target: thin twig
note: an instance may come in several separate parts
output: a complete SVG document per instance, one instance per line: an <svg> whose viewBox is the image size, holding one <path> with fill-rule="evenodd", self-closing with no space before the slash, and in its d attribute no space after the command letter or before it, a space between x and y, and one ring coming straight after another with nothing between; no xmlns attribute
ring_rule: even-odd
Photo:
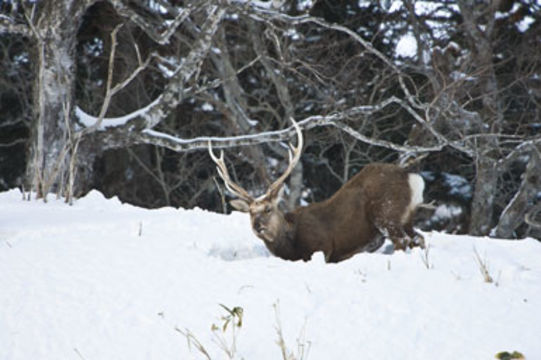
<svg viewBox="0 0 541 360"><path fill-rule="evenodd" d="M211 360L211 358L204 346L202 344L191 331L187 329L184 331L177 327L176 326L175 331L176 331L183 335L186 339L188 344L188 348L191 349L192 343L195 347L195 348L209 360Z"/></svg>

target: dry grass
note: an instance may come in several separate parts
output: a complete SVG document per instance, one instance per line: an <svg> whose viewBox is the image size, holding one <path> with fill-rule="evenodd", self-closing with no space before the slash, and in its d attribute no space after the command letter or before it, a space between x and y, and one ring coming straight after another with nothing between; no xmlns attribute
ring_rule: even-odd
<svg viewBox="0 0 541 360"><path fill-rule="evenodd" d="M244 311L240 306L229 308L221 304L219 305L226 311L225 315L221 315L219 324L212 324L211 329L213 336L213 340L227 357L224 357L231 360L237 358L237 339L239 331L242 327ZM280 314L279 301L272 305L275 311L276 323L275 329L278 337L276 342L280 349L283 360L307 360L311 344L306 338L306 323L302 328L296 340L296 351L291 351L286 342L283 334ZM188 329L183 330L178 327L174 329L187 339L188 348L192 351L192 347L208 360L212 359L207 349L197 337Z"/></svg>
<svg viewBox="0 0 541 360"><path fill-rule="evenodd" d="M423 263L427 269L432 269L433 267L433 265L431 261L429 256L430 254L430 244L427 244L422 251L420 255L421 259Z"/></svg>
<svg viewBox="0 0 541 360"><path fill-rule="evenodd" d="M228 359L235 359L237 351L237 341L238 333L242 326L244 312L242 307L236 306L231 309L224 305L220 304L220 305L227 313L219 318L221 322L219 325L212 323L211 330L213 334L213 340L223 352ZM188 329L183 330L178 327L174 329L186 338L190 352L193 347L208 360L213 360L206 348L192 332Z"/></svg>
<svg viewBox="0 0 541 360"><path fill-rule="evenodd" d="M484 258L480 256L476 248L474 246L474 252L476 260L479 266L479 268L485 282L489 283L493 283L494 281L493 277L491 275L489 269L488 261L486 258L486 254Z"/></svg>
<svg viewBox="0 0 541 360"><path fill-rule="evenodd" d="M308 356L311 345L310 341L306 341L306 323L302 328L296 340L297 345L296 352L291 351L288 347L284 339L280 317L280 313L279 302L277 302L273 305L276 319L276 330L278 338L277 343L281 351L282 356L282 360L306 360Z"/></svg>

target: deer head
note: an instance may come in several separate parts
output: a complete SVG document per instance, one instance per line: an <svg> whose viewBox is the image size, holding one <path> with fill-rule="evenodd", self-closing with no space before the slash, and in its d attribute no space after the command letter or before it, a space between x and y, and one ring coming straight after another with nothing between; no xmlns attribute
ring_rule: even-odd
<svg viewBox="0 0 541 360"><path fill-rule="evenodd" d="M282 232L286 230L288 224L283 213L278 207L283 191L283 186L285 181L299 160L301 155L303 144L303 138L300 126L292 119L291 119L297 135L297 146L293 146L290 142L288 151L289 155L289 165L283 174L274 182L269 187L266 192L262 196L255 198L250 195L244 188L232 181L224 161L224 155L222 150L220 156L216 157L209 141L209 152L210 156L217 166L217 171L229 191L238 198L229 202L236 210L250 214L252 228L256 236L267 242L273 242Z"/></svg>

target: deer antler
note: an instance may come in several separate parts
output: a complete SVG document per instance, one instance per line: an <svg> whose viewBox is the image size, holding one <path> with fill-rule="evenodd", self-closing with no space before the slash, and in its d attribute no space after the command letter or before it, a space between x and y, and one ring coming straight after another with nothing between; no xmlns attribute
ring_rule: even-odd
<svg viewBox="0 0 541 360"><path fill-rule="evenodd" d="M300 158L302 152L303 144L303 140L302 131L300 127L294 119L290 118L296 131L298 139L297 141L297 145L295 148L291 143L287 144L289 145L288 154L289 152L289 163L288 167L285 171L275 182L271 184L265 195L261 198L269 197L268 196L272 197L276 192L282 185L286 179L290 174L298 162Z"/></svg>
<svg viewBox="0 0 541 360"><path fill-rule="evenodd" d="M270 186L265 194L258 199L263 199L267 197L273 197L276 193L276 192L282 185L300 159L303 145L303 141L302 130L292 117L291 120L296 131L298 139L296 148L289 142L289 163L288 167L282 175L272 184ZM209 140L208 147L210 156L217 166L217 172L223 180L226 187L229 191L238 197L249 202L253 202L254 198L244 189L240 186L232 181L224 161L224 154L221 150L219 159L213 152L211 143Z"/></svg>
<svg viewBox="0 0 541 360"><path fill-rule="evenodd" d="M231 179L224 161L224 155L223 151L220 151L220 156L218 159L213 152L211 143L209 140L208 144L208 148L210 156L217 166L217 171L220 176L224 182L227 189L232 193L238 197L251 203L254 199L247 191L237 184L232 181Z"/></svg>

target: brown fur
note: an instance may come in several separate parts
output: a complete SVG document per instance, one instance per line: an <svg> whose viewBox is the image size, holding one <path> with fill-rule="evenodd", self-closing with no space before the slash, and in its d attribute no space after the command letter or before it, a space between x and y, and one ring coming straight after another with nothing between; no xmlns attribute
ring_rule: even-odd
<svg viewBox="0 0 541 360"><path fill-rule="evenodd" d="M289 260L309 260L315 251L324 251L326 262L337 262L348 258L359 252L374 250L381 246L384 233L390 237L396 249L404 249L407 245L412 246L411 239L416 235L412 227L411 218L413 210L409 208L412 196L408 178L409 173L398 166L390 164L371 164L366 166L331 197L325 201L298 208L286 215L277 208L277 193L273 197L255 201L249 204L241 200L236 200L244 203L243 207L238 203L232 205L243 211L250 211L253 229L256 235L262 239L268 248L274 255Z"/></svg>

